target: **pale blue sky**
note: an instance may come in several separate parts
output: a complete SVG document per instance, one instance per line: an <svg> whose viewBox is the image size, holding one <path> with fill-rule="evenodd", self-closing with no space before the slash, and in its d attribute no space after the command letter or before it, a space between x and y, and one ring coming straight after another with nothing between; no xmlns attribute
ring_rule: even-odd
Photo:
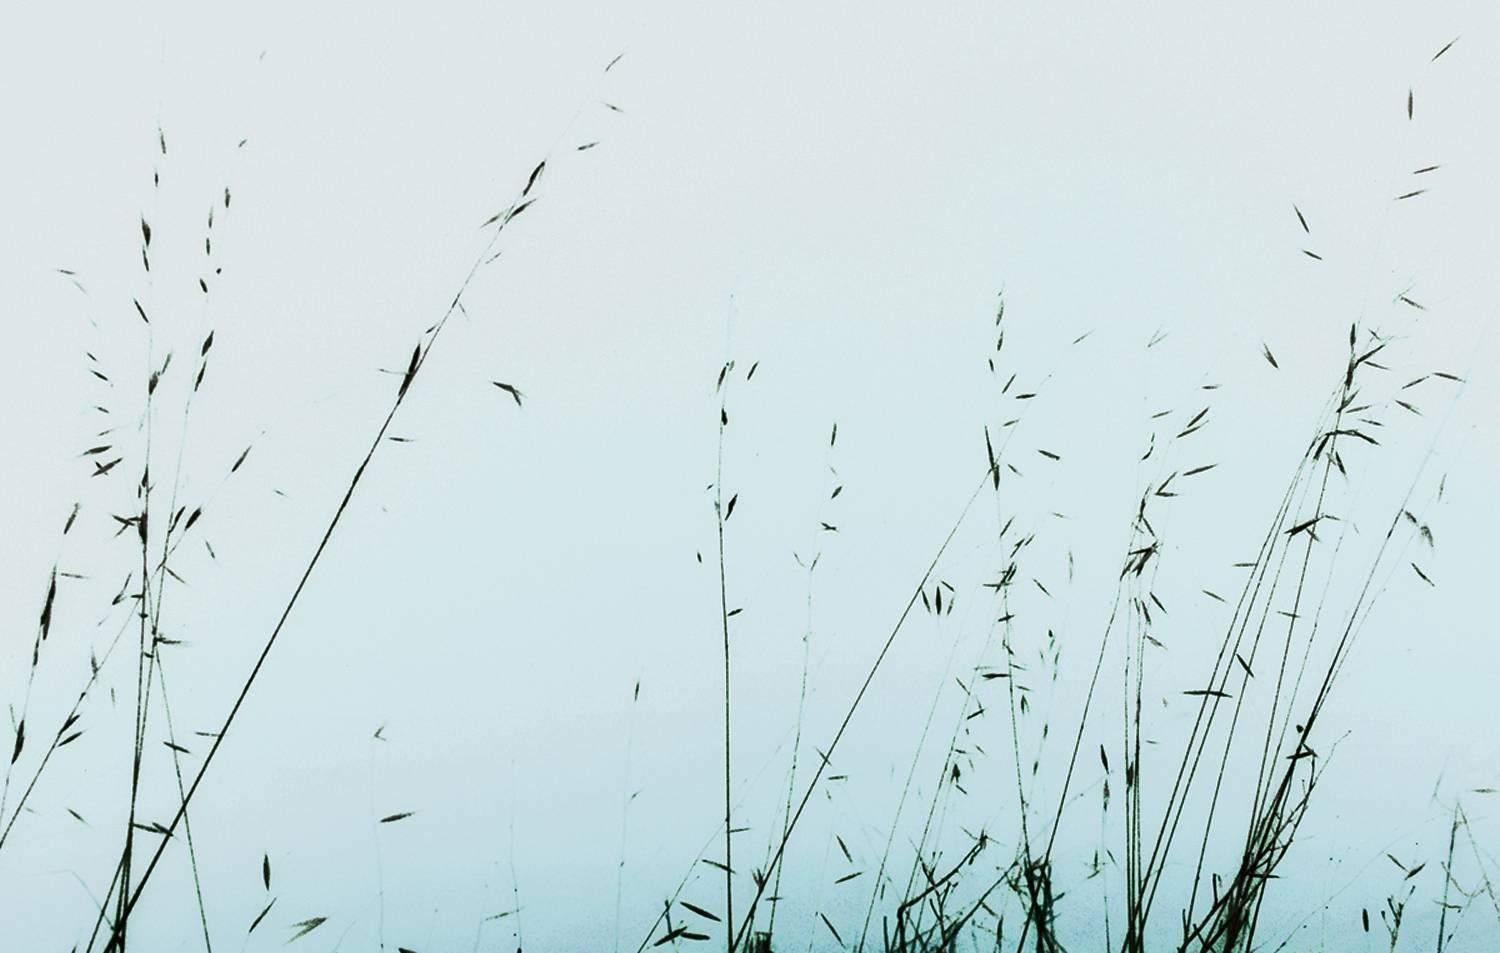
<svg viewBox="0 0 1500 953"><path fill-rule="evenodd" d="M1397 335L1390 376L1448 370L1472 380L1413 390L1424 416L1396 415L1341 506L1352 527L1328 605L1338 607L1412 480L1439 545L1418 557L1435 590L1398 562L1323 728L1337 749L1269 918L1283 934L1303 920L1335 949L1364 949L1356 914L1401 885L1384 852L1435 862L1453 796L1500 783L1495 632L1487 615L1500 395L1493 382L1500 19L1489 4L1266 6L1229 13L1185 4L1048 10L977 4L572 4L50 5L10 11L0 38L0 119L6 130L0 259L7 337L0 374L10 540L0 551L0 699L20 710L38 605L54 561L93 580L65 580L29 717L49 736L121 619L106 609L133 557L109 515L128 512L138 463L107 480L88 477L99 402L135 437L148 343L131 298L154 316L153 364L175 346L180 376L212 327L212 361L188 431L182 483L217 554L185 554L164 615L181 649L169 696L182 731L215 727L382 416L417 336L439 316L488 235L479 228L546 158L536 205L515 222L442 339L374 465L203 790L193 816L215 949L236 949L265 901L259 859L272 857L277 905L248 948L279 949L296 919L330 916L304 947L467 949L479 918L511 908L515 867L527 949L612 948L623 801L629 792L621 944L630 950L720 823L718 602L712 501L719 366L735 359L723 485L741 498L728 535L739 735L734 773L752 857L780 819L808 613L808 578L792 556L823 552L812 590L807 745L822 744L985 466L982 430L1011 416L988 370L997 293L1007 298L1005 372L1038 394L1006 453L1026 474L1006 503L1037 533L1035 573L1059 584L1075 557L1072 591L1034 609L1069 647L1051 709L1060 751L1108 609L1136 493L1159 474L1138 464L1158 410L1213 412L1175 468L1217 463L1171 510L1160 697L1193 685L1227 613L1198 590L1231 592L1342 368L1350 320ZM974 664L990 630L996 508L987 497L937 571L959 590L952 616L915 615L838 760L849 781L818 797L789 863L780 931L824 945L818 910L857 935L872 872L846 890L834 832L871 868L935 691ZM63 749L0 855L0 949L65 948L79 938L117 847L133 668L116 658L76 745ZM143 902L137 934L162 951L203 947L184 862L175 852ZM978 789L948 820L1011 831L1013 789ZM1063 839L1076 877L1098 835L1096 792ZM1093 744L1118 741L1114 696L1085 745L1083 787L1100 780ZM153 740L147 766L155 813L170 809L171 760ZM182 417L160 412L157 476L173 467ZM718 908L721 885L701 864L685 898ZM1466 796L1476 831L1500 833L1483 794ZM933 723L944 748L961 700L948 691ZM153 277L139 267L140 216L153 223ZM484 927L485 950L509 947L510 918ZM1458 939L1483 950L1483 912L1473 912ZM80 522L60 550L57 532L76 499ZM116 379L112 391L88 374L87 351ZM1166 707L1158 730L1172 738L1185 709ZM211 205L216 276L202 253ZM256 448L232 481L222 475L249 443ZM520 410L490 380L525 392Z"/></svg>

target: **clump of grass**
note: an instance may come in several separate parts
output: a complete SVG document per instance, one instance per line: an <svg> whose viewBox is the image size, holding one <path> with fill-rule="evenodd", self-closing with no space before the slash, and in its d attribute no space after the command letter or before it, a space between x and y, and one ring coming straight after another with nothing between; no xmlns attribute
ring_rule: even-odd
<svg viewBox="0 0 1500 953"><path fill-rule="evenodd" d="M1005 682L1017 807L1016 857L960 902L961 883L994 841L984 830L972 835L967 850L946 864L923 855L943 796L960 787L959 738L966 722L981 713L969 687L946 753L906 885L880 922L885 950L948 950L983 918L998 942L1005 932L995 893L1008 889L1020 911L1018 948L1058 951L1061 890L1056 886L1053 852L1073 798L1072 788L1111 651L1120 644L1124 805L1122 951L1140 953L1161 943L1150 925L1173 859L1185 855L1192 868L1182 903L1179 950L1247 950L1254 944L1267 891L1305 818L1321 771L1315 732L1366 620L1395 566L1404 564L1410 545L1432 538L1429 526L1412 511L1422 480L1414 477L1362 571L1352 604L1334 608L1313 591L1313 580L1330 570L1343 551L1344 521L1332 510L1331 484L1368 460L1355 456L1380 443L1369 432L1398 398L1361 404L1360 392L1378 392L1377 371L1390 339L1354 327L1348 333L1348 353L1324 411L1271 516L1227 624L1203 680L1179 692L1197 706L1191 728L1167 776L1166 799L1152 812L1145 801L1146 670L1168 609L1156 590L1168 543L1155 528L1188 481L1215 468L1214 462L1172 468L1148 482L1139 496L1114 600L1065 757L1060 788L1050 800L1040 800L1034 786L1040 764L1024 762L1025 736L1031 728L1031 679L1056 671L1059 647L1049 635L1038 671L1022 666L1014 586L1028 582L1045 595L1052 593L1039 578L1025 576L1023 559L1036 534L1008 538L1014 516L999 529L1008 561L993 588L999 599L1005 665L995 670L976 664L971 675ZM1019 472L985 432L987 465L976 490L918 581L795 804L787 814L765 870L757 873L749 910L734 929L732 947L745 944L799 821L915 606L939 615L952 609L953 587L935 579L938 566L981 491L1002 492L1001 471ZM1174 449L1212 421L1208 407L1183 413L1163 437L1153 436L1142 459ZM886 848L856 950L865 947L874 911L882 902ZM1239 837L1238 859L1223 876L1211 868L1216 847ZM1100 745L1104 813L1109 814L1110 745ZM1393 898L1386 904L1393 944L1400 930L1405 900ZM1231 785L1247 765L1254 785L1242 793ZM825 912L818 919L841 947L846 940ZM1459 826L1456 813L1450 834L1449 865ZM1191 830L1184 823L1192 807L1200 819ZM1440 371L1427 377L1457 381L1459 376ZM1227 805L1243 796L1242 807L1232 815Z"/></svg>
<svg viewBox="0 0 1500 953"><path fill-rule="evenodd" d="M82 455L95 477L107 484L126 472L132 473L129 509L111 519L134 543L134 563L109 606L125 614L103 654L90 654L88 674L70 710L44 746L38 746L29 715L37 673L49 659L59 595L58 579L72 575L54 566L46 589L0 796L0 858L58 754L88 731L84 710L111 665L127 654L119 648L134 642L128 779L121 800L121 844L82 949L122 953L131 947L131 918L172 844L181 838L187 849L199 930L207 953L215 947L194 840L193 807L205 779L232 731L364 478L388 442L401 441L390 430L452 318L464 312L464 300L478 274L496 261L502 237L538 199L550 157L536 163L513 200L483 221L480 248L436 318L418 337L387 403L377 417L369 446L353 464L338 500L276 618L215 730L196 732L193 740L180 735L168 693L168 661L185 640L168 635L169 589L188 582L179 572L190 542L200 543L210 559L217 557L203 530L212 522L211 499L186 502L192 414L208 376L215 338L211 307L216 279L223 271L214 243L234 199L230 187L216 193L206 218L195 282L203 305L198 324L181 339L172 335L174 320L161 321L151 301L156 281L172 280L153 270L153 252L170 230L141 215L139 257L145 292L130 300L129 309L142 337L147 366L138 383L111 371L92 351L87 354L89 374L109 395L93 410L110 420L137 420L133 434L128 424L108 425ZM176 800L160 815L146 805L146 756L159 743L169 751ZM277 904L272 888L270 856L263 856L264 906L241 936L254 934ZM310 935L331 919L319 914L290 924L288 942ZM514 383L490 382L522 408L525 395ZM61 531L65 541L71 541L82 503L73 506ZM224 483L240 472L252 450L249 446L226 468ZM378 818L381 826L404 821L418 812L406 809ZM88 292L74 271L58 269L82 293ZM152 172L152 190L163 188L160 166ZM168 155L167 135L158 132L160 157ZM196 770L183 763L189 754L198 757Z"/></svg>

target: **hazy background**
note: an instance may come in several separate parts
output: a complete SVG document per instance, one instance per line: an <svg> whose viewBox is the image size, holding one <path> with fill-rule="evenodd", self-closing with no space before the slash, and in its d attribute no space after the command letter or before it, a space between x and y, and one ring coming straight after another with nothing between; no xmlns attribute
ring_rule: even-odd
<svg viewBox="0 0 1500 953"><path fill-rule="evenodd" d="M110 514L129 514L138 461L100 480L80 455L111 422L135 434L147 366L172 346L184 376L207 328L216 334L180 473L183 499L204 507L201 545L175 562L166 623L187 644L173 655L170 700L178 732L215 728L376 430L419 333L440 316L503 209L544 157L537 200L480 272L393 428L197 800L192 813L215 948L238 949L267 897L259 879L264 852L279 900L251 947L278 948L289 922L331 920L299 945L468 949L481 918L516 907L528 949L631 949L691 869L685 897L716 908L721 883L696 862L720 820L720 657L713 495L719 403L714 383L731 358L724 493L740 494L727 541L742 821L737 847L759 860L779 822L808 620L811 686L804 741L821 746L985 467L982 429L1011 417L986 366L1001 288L1009 324L1001 376L1038 393L1008 451L1064 645L1076 645L1051 705L1066 726L1111 599L1137 492L1153 477L1137 466L1159 409L1185 417L1212 401L1211 425L1176 467L1218 463L1174 508L1161 590L1182 662L1162 664L1160 695L1187 687L1228 611L1198 593L1230 594L1342 368L1353 320L1400 335L1392 376L1444 369L1471 379L1415 392L1425 416L1393 417L1349 501L1349 571L1359 571L1413 479L1438 548L1419 557L1437 587L1392 574L1324 729L1340 738L1283 890L1272 889L1278 936L1298 927L1345 950L1382 942L1357 921L1402 884L1383 853L1434 862L1446 838L1446 812L1461 794L1476 829L1491 832L1500 779L1493 592L1500 17L1491 4L1275 6L1226 14L1188 4L1072 7L1043 12L1006 4L58 4L12 8L0 29L3 545L0 698L17 709L54 560L88 580L63 579L48 654L33 689L33 734L51 733L124 618L107 606L133 562ZM841 895L832 880L849 869L827 835L837 830L865 868L879 861L889 816L936 692L984 652L993 599L980 587L1003 569L992 500L937 574L957 588L958 609L909 627L835 766L850 777L816 802L790 858L778 931L823 946L818 909L858 927L867 881ZM0 855L0 948L62 950L85 935L119 846L113 815L128 785L128 646ZM155 950L200 949L195 906L179 849L151 887L131 934ZM1077 876L1098 836L1096 800L1059 865ZM1006 797L973 786L968 815L1007 831ZM170 759L154 741L152 815L170 818ZM162 411L158 474L175 461L181 414ZM513 948L514 916L483 926L484 949ZM1460 940L1482 950L1496 936L1479 911ZM153 225L152 274L139 261L140 215ZM959 701L943 695L935 730L946 739ZM130 299L153 314L153 355ZM1004 767L1004 719L986 729Z"/></svg>

